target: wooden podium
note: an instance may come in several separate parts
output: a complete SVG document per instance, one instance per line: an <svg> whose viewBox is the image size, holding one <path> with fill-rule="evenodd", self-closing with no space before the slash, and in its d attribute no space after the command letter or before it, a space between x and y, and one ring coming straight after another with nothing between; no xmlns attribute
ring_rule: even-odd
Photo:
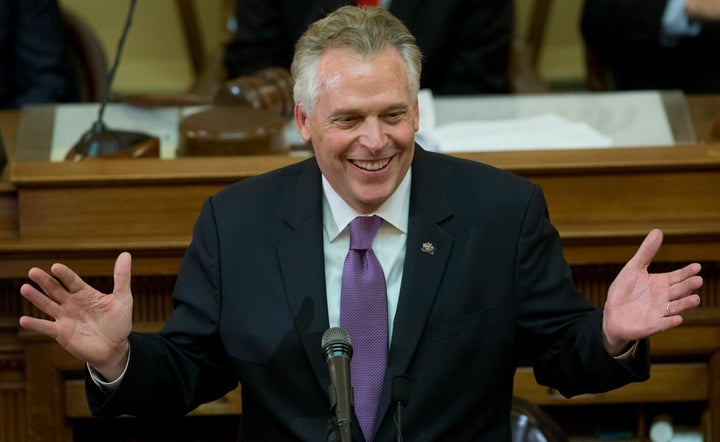
<svg viewBox="0 0 720 442"><path fill-rule="evenodd" d="M99 289L110 290L114 259L121 250L133 253L134 328L138 330L157 330L172 310L170 298L175 276L203 199L228 184L295 162L302 158L280 155L233 157L117 160L68 163L55 163L40 159L11 162L7 181L0 188L0 370L0 422L12 422L0 427L0 441L70 441L77 422L88 417L81 384L83 365L46 338L17 330L17 316L26 313L37 314L17 293L31 266L47 268L56 261L66 263ZM538 404L562 410L574 405L591 413L593 404L637 404L636 430L642 439L649 417L643 411L648 404L693 404L699 407L696 423L708 440L720 440L720 190L720 140L709 139L707 112L693 116L700 143L685 146L548 151L467 153L458 156L495 165L531 179L542 186L548 202L551 218L561 235L567 260L572 264L577 285L599 307L611 281L651 228L662 228L666 239L654 265L660 270L696 261L703 263L702 306L686 316L684 326L654 336L651 345L654 361L651 380L604 394L566 399L536 384L529 369L520 368L516 377L515 394ZM220 401L199 408L195 415L240 415L239 389ZM0 112L0 127L6 140L18 117ZM699 109L720 102L716 97L697 97L694 102Z"/></svg>

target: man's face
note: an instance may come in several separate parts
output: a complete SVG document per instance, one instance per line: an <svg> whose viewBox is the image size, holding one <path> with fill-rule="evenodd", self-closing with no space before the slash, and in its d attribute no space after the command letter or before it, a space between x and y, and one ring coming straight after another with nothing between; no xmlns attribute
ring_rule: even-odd
<svg viewBox="0 0 720 442"><path fill-rule="evenodd" d="M303 139L311 142L321 171L337 193L358 212L369 213L377 209L395 190L410 168L414 151L414 132L418 130L419 120L417 97L411 94L402 58L394 48L388 48L370 60L363 60L357 55L345 49L330 49L321 58L318 70L319 95L311 116L306 116L298 105L295 109L297 126Z"/></svg>

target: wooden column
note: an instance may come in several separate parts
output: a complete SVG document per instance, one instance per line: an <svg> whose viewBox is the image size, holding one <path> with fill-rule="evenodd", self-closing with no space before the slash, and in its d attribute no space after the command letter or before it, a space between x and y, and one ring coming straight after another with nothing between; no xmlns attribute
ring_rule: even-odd
<svg viewBox="0 0 720 442"><path fill-rule="evenodd" d="M25 350L26 370L26 390L28 442L66 442L72 439L72 432L70 424L65 417L64 390L65 378L70 372L80 376L83 369L82 363L70 355L52 341L44 337L29 333L22 333Z"/></svg>

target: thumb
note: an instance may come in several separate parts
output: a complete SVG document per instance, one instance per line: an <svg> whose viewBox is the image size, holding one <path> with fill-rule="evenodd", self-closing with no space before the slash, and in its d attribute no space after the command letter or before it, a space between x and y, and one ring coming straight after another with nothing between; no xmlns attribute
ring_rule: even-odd
<svg viewBox="0 0 720 442"><path fill-rule="evenodd" d="M113 278L114 282L114 287L113 291L115 295L130 295L131 291L131 267L132 259L130 253L126 252L122 252L118 257L115 262Z"/></svg>
<svg viewBox="0 0 720 442"><path fill-rule="evenodd" d="M635 254L628 263L629 266L636 269L643 269L648 268L661 246L663 239L663 234L661 230L657 229L653 229L645 238Z"/></svg>

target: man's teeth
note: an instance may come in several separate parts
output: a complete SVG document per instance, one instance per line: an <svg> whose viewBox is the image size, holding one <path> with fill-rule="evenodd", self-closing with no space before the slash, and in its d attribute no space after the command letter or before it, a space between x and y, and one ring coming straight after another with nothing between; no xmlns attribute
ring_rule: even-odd
<svg viewBox="0 0 720 442"><path fill-rule="evenodd" d="M370 162L354 161L354 164L358 167L367 170L372 170L370 171L382 169L384 167L389 163L389 159L386 159L379 162Z"/></svg>

